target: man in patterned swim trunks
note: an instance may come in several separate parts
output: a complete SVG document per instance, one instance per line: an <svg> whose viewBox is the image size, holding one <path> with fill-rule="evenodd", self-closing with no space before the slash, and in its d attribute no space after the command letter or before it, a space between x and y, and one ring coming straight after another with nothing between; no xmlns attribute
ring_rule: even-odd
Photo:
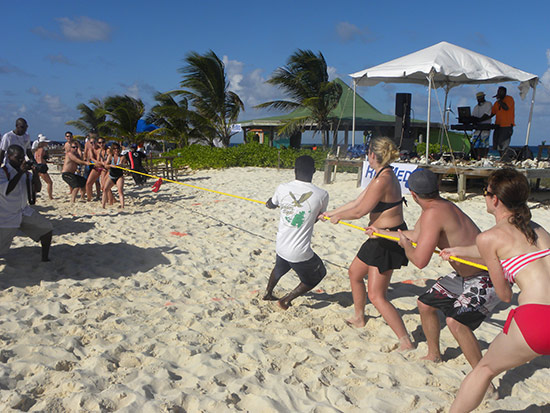
<svg viewBox="0 0 550 413"><path fill-rule="evenodd" d="M422 326L428 345L428 353L423 359L441 362L441 355L439 342L440 326L437 311L443 312L446 317L446 323L458 343L470 365L474 367L482 357L479 344L473 332L499 302L498 298L487 272L455 261L449 261L454 271L442 277L430 288L418 298L418 305ZM410 262L421 269L427 266L436 247L441 249L458 246L473 245L480 230L472 220L453 203L440 197L437 177L433 172L423 169L418 169L409 176L408 184L412 197L422 207L422 212L413 230L398 232L400 239L399 244L403 247ZM411 245L411 241L417 243L416 249ZM481 260L471 260L479 264Z"/></svg>

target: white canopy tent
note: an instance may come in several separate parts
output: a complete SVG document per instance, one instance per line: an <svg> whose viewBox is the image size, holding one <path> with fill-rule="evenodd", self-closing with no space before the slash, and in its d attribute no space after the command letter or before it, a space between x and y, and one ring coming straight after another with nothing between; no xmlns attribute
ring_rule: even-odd
<svg viewBox="0 0 550 413"><path fill-rule="evenodd" d="M403 83L428 84L428 95L426 147L426 160L428 155L431 107L431 92L432 88L444 87L446 92L445 99L445 107L449 90L455 86L467 84L490 84L514 81L519 81L520 97L524 99L530 87L533 88L531 104L526 136L526 146L528 142L535 98L536 87L538 80L537 76L520 70L480 54L446 42L441 42L435 45L379 65L351 74L354 84L354 93L357 86L371 86L381 83ZM352 124L352 137L354 137L356 125Z"/></svg>

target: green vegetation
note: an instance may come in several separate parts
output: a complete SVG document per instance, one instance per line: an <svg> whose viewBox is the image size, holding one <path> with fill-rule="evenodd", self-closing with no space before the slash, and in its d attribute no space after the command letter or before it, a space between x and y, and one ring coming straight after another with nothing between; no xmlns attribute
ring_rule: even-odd
<svg viewBox="0 0 550 413"><path fill-rule="evenodd" d="M266 102L256 106L258 108L269 108L288 111L300 108L305 110L302 116L286 121L284 125L279 128L278 133L282 135L291 135L296 132L303 131L306 125L312 123L316 123L316 132L321 131L323 147L328 148L328 135L332 125L329 114L338 104L342 91L342 86L335 81L329 81L328 67L324 57L321 52L316 54L309 50L298 50L288 58L286 66L278 68L267 82L281 89L289 99Z"/></svg>
<svg viewBox="0 0 550 413"><path fill-rule="evenodd" d="M309 155L314 159L317 170L322 170L324 166L324 162L327 156L327 151L321 150L299 149L301 150L289 149L278 149L256 143L249 143L225 148L220 148L198 145L193 145L182 148L178 148L163 154L163 156L172 156L176 157L173 162L174 167L188 166L193 169L205 169L212 168L216 169L234 167L244 167L248 166L261 167L272 167L293 168L296 158L303 155Z"/></svg>
<svg viewBox="0 0 550 413"><path fill-rule="evenodd" d="M416 149L418 156L422 156L425 155L426 151L426 144L427 143L423 142L417 144ZM441 148L439 143L429 144L429 153L432 154L436 154L440 153ZM443 152L447 152L449 151L449 147L445 145L442 146Z"/></svg>

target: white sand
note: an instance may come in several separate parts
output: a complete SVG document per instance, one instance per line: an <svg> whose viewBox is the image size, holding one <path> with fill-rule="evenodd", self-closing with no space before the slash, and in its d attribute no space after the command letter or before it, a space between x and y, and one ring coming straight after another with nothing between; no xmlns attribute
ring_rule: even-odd
<svg viewBox="0 0 550 413"><path fill-rule="evenodd" d="M464 376L471 370L447 327L441 333L444 362L436 364L419 359L427 353L415 301L427 281L448 272L450 266L436 256L422 272L411 265L394 273L389 293L419 348L404 354L395 351L397 339L371 304L367 305L368 326L355 330L342 321L352 314L352 302L346 270L365 236L360 231L341 225L317 224L313 241L314 250L324 259L329 273L313 293L296 299L288 311L279 310L274 303L260 300L273 265L278 213L259 204L174 184L164 184L157 195L146 188L136 189L129 178L126 183L127 207L122 213L115 206L103 211L97 202L69 204L66 186L54 172L54 202L40 198L37 207L55 226L50 263L39 263L39 246L27 238L17 237L1 269L0 282L0 411L19 410L37 411L258 412L446 412ZM484 402L478 411L547 411L550 398L550 363L546 357L498 377L501 400ZM263 201L270 197L278 184L293 179L293 171L252 168L194 172L184 179L186 183ZM338 174L336 184L322 186L322 172L318 172L313 181L329 191L333 208L356 197L355 174ZM459 206L485 230L493 224L493 218L485 212L483 197L473 195ZM485 349L500 330L508 311L504 306L475 332ZM289 272L274 292L281 295L299 283L295 275ZM405 218L411 227L419 216L419 207L410 199ZM550 229L550 216L545 208L533 209L534 219Z"/></svg>

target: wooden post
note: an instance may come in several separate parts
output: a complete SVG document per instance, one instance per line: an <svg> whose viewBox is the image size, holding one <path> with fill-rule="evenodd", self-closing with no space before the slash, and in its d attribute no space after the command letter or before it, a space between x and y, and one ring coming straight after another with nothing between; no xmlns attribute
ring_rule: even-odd
<svg viewBox="0 0 550 413"><path fill-rule="evenodd" d="M466 195L466 181L467 179L465 174L458 174L458 189L457 187L458 197L459 201L463 201L465 199Z"/></svg>
<svg viewBox="0 0 550 413"><path fill-rule="evenodd" d="M324 184L330 184L331 182L331 169L329 164L328 159L325 161L324 174Z"/></svg>

